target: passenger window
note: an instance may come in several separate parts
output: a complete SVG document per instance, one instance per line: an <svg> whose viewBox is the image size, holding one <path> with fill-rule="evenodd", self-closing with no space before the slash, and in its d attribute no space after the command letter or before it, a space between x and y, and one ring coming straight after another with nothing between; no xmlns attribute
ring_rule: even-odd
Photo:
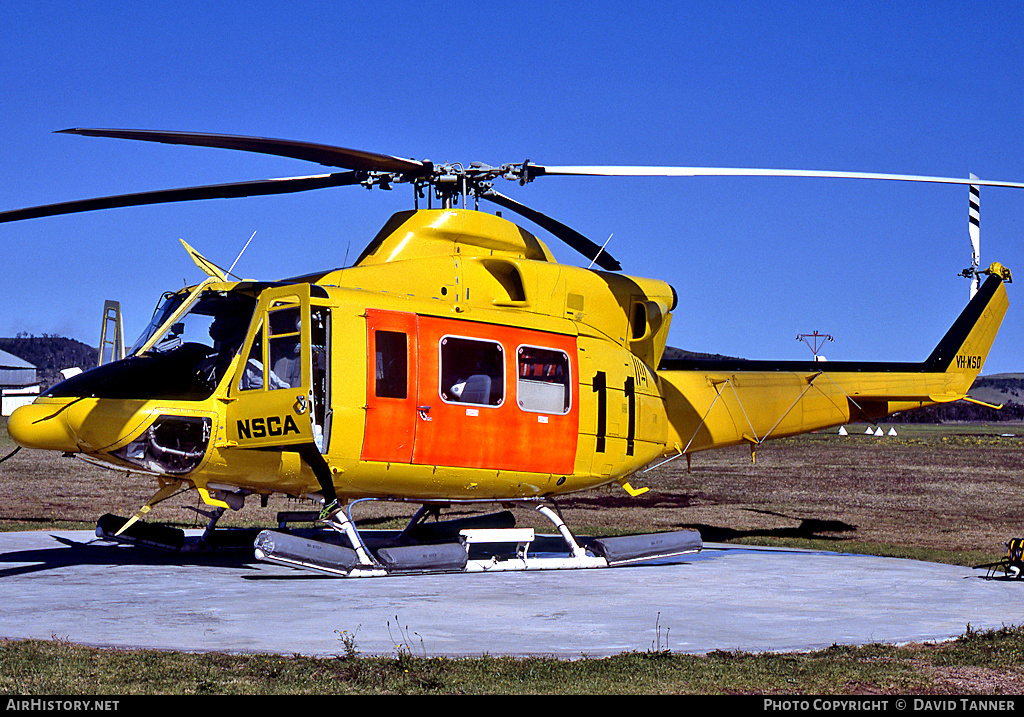
<svg viewBox="0 0 1024 717"><path fill-rule="evenodd" d="M555 414L565 414L569 412L571 395L570 384L569 358L566 353L558 350L529 346L520 346L518 350L517 393L518 405L525 411Z"/></svg>
<svg viewBox="0 0 1024 717"><path fill-rule="evenodd" d="M440 396L445 402L493 406L501 406L504 396L504 355L502 345L494 341L447 336L440 341Z"/></svg>
<svg viewBox="0 0 1024 717"><path fill-rule="evenodd" d="M375 396L380 397L403 399L407 398L407 335L400 332L378 330L374 331L375 354Z"/></svg>

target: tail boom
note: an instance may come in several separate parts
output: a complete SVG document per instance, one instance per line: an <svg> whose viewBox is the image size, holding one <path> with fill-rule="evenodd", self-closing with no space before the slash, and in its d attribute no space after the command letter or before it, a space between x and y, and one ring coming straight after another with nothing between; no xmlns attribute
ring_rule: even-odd
<svg viewBox="0 0 1024 717"><path fill-rule="evenodd" d="M1004 283L1010 280L1008 271L994 264L990 275L938 345L924 362L850 362L714 360L691 359L662 361L659 371L670 425L666 453L687 453L745 443L756 445L770 438L789 436L851 422L866 421L875 422L894 413L964 399L983 366L1009 304Z"/></svg>

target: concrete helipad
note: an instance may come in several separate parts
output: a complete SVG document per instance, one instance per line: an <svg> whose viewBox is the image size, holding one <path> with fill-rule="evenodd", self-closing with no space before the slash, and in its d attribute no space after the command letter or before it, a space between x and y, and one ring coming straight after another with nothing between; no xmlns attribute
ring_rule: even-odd
<svg viewBox="0 0 1024 717"><path fill-rule="evenodd" d="M749 548L710 544L698 555L656 564L599 570L420 576L355 579L331 578L255 561L250 551L216 556L186 556L97 542L89 531L0 533L0 638L59 638L93 646L320 655L341 655L350 636L360 654L395 654L400 648L425 656L544 655L561 657L600 656L656 649L698 654L715 650L806 651L838 644L894 643L948 640L966 631L1024 624L1024 581L987 581L982 571L912 561L793 550Z"/></svg>

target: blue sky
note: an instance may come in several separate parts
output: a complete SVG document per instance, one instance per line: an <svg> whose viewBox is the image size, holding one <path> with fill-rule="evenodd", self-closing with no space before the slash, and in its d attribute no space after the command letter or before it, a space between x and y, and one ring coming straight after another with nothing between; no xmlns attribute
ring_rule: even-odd
<svg viewBox="0 0 1024 717"><path fill-rule="evenodd" d="M52 134L66 127L106 127L218 132L311 141L439 162L725 166L846 170L1024 181L1024 11L1015 3L650 3L644 7L604 2L237 3L8 2L0 6L5 38L0 81L0 208L7 209L124 192L317 173L320 166L259 155ZM550 177L525 187L505 182L498 190L562 221L609 248L628 274L667 279L681 296L669 343L683 348L754 358L802 359L811 354L795 335L815 331L835 336L823 353L833 360L921 360L927 355L966 303L969 283L956 275L970 263L966 187L819 179L666 179ZM214 201L105 211L0 225L4 278L0 285L0 335L58 333L96 345L104 299L121 301L129 342L141 331L161 293L202 279L177 242L182 239L225 266L257 232L235 272L270 280L341 265L354 258L392 212L411 207L411 189L399 187L391 193L344 187L291 196ZM984 373L1023 371L1024 190L982 189L981 262L1001 261L1022 277L1010 287L1011 307ZM579 263L580 258L550 241L559 261Z"/></svg>

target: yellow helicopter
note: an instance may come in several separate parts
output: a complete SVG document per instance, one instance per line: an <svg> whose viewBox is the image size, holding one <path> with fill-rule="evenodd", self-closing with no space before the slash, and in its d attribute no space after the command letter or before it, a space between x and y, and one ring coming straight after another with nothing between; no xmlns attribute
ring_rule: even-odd
<svg viewBox="0 0 1024 717"><path fill-rule="evenodd" d="M565 225L499 193L492 185L501 178L526 184L544 176L677 176L744 175L843 177L1021 187L1018 183L859 173L662 167L551 167L531 163L443 165L312 143L226 135L130 130L72 129L79 135L230 149L309 160L344 172L178 189L77 201L0 213L0 222L126 206L295 192L326 187L412 185L416 208L393 215L351 266L275 282L240 281L185 246L208 277L198 285L164 294L146 330L124 358L69 377L11 415L7 430L19 446L76 453L154 476L158 489L133 517L104 516L96 531L101 537L181 548L184 541L140 520L159 502L194 487L211 510L210 530L225 510L241 508L246 498L280 493L320 501L325 535L308 538L287 530L261 532L254 543L257 558L345 576L376 576L396 573L602 567L698 551L701 537L693 531L606 539L581 545L557 512L557 496L613 483L638 496L630 478L649 464L706 450L769 440L964 398L983 365L1007 308L1008 270L998 264L974 272L988 277L933 351L922 363L665 359L664 353L677 293L664 281L623 275L608 252ZM535 507L554 523L564 544L552 555L537 552L540 537L503 517L481 522L451 521L451 533L426 528L443 506L471 503ZM375 544L356 528L351 506L368 499L402 501L421 506L404 532ZM542 240L502 217L477 210L481 199L523 216L586 256L598 269L558 264Z"/></svg>

